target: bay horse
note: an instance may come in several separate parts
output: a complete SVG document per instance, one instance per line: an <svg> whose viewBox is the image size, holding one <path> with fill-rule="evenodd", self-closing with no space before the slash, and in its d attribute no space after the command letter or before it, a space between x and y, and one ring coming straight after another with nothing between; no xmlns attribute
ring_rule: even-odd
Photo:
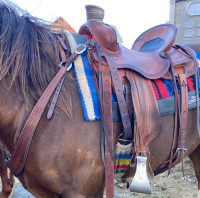
<svg viewBox="0 0 200 198"><path fill-rule="evenodd" d="M83 117L80 98L75 80L74 73L71 69L67 74L56 106L54 115L51 120L46 120L47 108L40 121L34 134L23 172L18 177L25 188L38 198L102 198L105 186L105 170L100 148L100 122L96 121L86 122ZM55 35L51 30L51 26L46 25L42 20L35 18L8 1L1 1L0 4L0 140L6 148L11 154L14 152L16 141L31 111L49 83L58 71L60 61L58 40ZM172 141L174 124L174 116L170 115L161 118L162 124L162 131L158 137L150 144L150 162L152 170L156 170L161 164L169 159ZM195 171L198 181L198 189L200 189L200 140L197 133L196 122L196 109L189 111L186 141L187 152L185 152L185 157L189 156L194 164ZM118 136L122 130L122 126L120 122L116 122L113 127L114 133L114 144L116 144ZM123 178L133 176L135 169L130 167ZM0 197L8 197L4 192Z"/></svg>

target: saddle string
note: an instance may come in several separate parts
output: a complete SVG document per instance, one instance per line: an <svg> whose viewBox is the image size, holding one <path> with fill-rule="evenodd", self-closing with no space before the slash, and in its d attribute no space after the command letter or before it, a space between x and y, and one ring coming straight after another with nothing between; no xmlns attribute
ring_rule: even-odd
<svg viewBox="0 0 200 198"><path fill-rule="evenodd" d="M170 57L167 53L163 52L166 57L170 62L170 71L172 76L172 80L174 89L174 93L175 107L175 112L174 123L173 138L171 150L170 157L170 161L169 166L168 177L171 171L173 158L173 154L174 150L177 137L177 133L178 125L177 127L178 121L179 119L179 125L180 123L180 106L178 96L178 91L176 81L174 69L173 63Z"/></svg>

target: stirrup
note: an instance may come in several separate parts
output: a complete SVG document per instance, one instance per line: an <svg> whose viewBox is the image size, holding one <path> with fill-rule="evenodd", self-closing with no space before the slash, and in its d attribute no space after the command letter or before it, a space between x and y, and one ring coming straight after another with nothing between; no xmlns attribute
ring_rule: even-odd
<svg viewBox="0 0 200 198"><path fill-rule="evenodd" d="M130 191L133 192L143 193L147 194L151 194L153 190L154 179L154 175L151 168L149 164L149 161L146 156L136 156L137 162L136 172L130 186Z"/></svg>

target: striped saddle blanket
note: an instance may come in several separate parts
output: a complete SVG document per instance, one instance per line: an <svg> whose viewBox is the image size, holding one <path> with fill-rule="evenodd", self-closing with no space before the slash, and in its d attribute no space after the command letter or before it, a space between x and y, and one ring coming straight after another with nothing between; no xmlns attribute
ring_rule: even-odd
<svg viewBox="0 0 200 198"><path fill-rule="evenodd" d="M97 95L96 89L95 87L93 73L88 60L86 52L85 52L74 61L74 71L79 91L80 95L83 112L83 115L86 121L96 120L100 120L100 114ZM160 113L161 116L169 115L174 113L174 90L172 82L169 80L157 79L152 81L152 86L157 100ZM124 174L128 166L130 157L131 157L130 152L130 145L124 146L118 144L116 145L115 166L115 174ZM188 89L189 93L189 109L196 108L195 84L194 76L187 78ZM74 34L66 31L66 35L68 39L72 53L74 52L74 48L80 43L79 39L79 35ZM197 58L200 58L200 54L197 52ZM120 121L120 119L116 118L115 121ZM113 102L115 99L113 96ZM87 38L85 38L86 43ZM180 88L179 91L180 93Z"/></svg>

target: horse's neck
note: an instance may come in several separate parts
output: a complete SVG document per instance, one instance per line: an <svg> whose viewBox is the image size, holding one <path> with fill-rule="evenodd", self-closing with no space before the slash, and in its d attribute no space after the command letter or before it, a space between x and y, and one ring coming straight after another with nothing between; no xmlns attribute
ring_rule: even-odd
<svg viewBox="0 0 200 198"><path fill-rule="evenodd" d="M0 138L2 142L11 153L14 151L16 137L19 133L22 128L27 117L30 112L31 106L30 104L29 108L25 103L19 96L15 88L13 87L9 88L4 82L0 82L0 93L4 93L0 95Z"/></svg>

